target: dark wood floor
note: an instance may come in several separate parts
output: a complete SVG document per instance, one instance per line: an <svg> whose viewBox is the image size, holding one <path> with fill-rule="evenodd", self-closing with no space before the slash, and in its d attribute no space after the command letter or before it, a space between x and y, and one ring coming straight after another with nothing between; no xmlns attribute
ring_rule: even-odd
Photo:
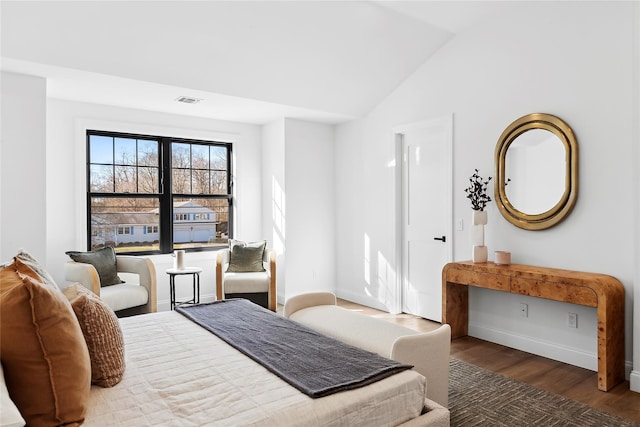
<svg viewBox="0 0 640 427"><path fill-rule="evenodd" d="M601 410L632 420L640 422L640 393L630 391L628 380L607 392L602 392L597 389L597 373L592 371L471 337L453 339L451 346L451 356L486 369L586 404ZM339 299L338 304L346 308L402 325L421 332L436 329L440 324L414 316L405 314L394 315Z"/></svg>

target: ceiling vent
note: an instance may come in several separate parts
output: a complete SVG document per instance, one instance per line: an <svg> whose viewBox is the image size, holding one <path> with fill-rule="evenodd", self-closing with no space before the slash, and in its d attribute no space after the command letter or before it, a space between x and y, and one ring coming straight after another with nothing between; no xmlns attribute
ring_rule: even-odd
<svg viewBox="0 0 640 427"><path fill-rule="evenodd" d="M181 96L177 98L176 101L188 104L196 104L203 100L202 99L191 97L185 96Z"/></svg>

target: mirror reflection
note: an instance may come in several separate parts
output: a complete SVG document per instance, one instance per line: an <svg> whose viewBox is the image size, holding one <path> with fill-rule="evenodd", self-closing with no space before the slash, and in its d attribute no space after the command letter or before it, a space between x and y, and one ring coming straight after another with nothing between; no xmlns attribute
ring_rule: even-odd
<svg viewBox="0 0 640 427"><path fill-rule="evenodd" d="M515 138L511 144L506 154L505 175L509 183L505 188L506 196L514 208L520 211L535 215L543 213L551 209L562 199L565 189L565 174L566 170L565 147L558 137L551 132L541 129L531 129Z"/></svg>

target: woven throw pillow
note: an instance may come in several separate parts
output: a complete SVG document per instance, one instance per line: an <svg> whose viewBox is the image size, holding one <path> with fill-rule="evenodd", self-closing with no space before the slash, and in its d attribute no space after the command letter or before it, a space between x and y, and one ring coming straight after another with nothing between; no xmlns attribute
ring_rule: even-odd
<svg viewBox="0 0 640 427"><path fill-rule="evenodd" d="M69 251L65 252L73 261L90 264L95 267L100 279L100 286L103 287L124 283L117 274L115 250L111 247L106 247L95 251L87 252Z"/></svg>
<svg viewBox="0 0 640 427"><path fill-rule="evenodd" d="M33 278L33 270L30 275L23 273L31 269L17 258L13 262L0 270L0 310L2 317L0 324L0 352L7 388L12 399L29 426L50 426L54 425L77 426L83 422L88 404L91 375L90 359L81 329L69 303L60 290L44 284Z"/></svg>
<svg viewBox="0 0 640 427"><path fill-rule="evenodd" d="M81 285L73 284L63 290L64 294L70 302L82 330L89 353L91 365L91 382L102 387L111 387L119 383L123 376L125 368L124 345L123 334L117 317L112 309L108 306L97 296Z"/></svg>
<svg viewBox="0 0 640 427"><path fill-rule="evenodd" d="M229 264L227 268L227 272L260 272L265 271L263 263L264 252L266 245L266 241L254 242L244 242L236 240L230 240L230 257Z"/></svg>

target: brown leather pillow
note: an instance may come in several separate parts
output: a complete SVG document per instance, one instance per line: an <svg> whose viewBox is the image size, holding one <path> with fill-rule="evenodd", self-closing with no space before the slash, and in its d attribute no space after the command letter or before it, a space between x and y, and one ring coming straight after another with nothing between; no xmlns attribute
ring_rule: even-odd
<svg viewBox="0 0 640 427"><path fill-rule="evenodd" d="M30 427L58 425L79 426L84 420L89 396L91 373L89 356L82 332L70 304L59 289L43 284L33 277L34 272L27 274L29 267L16 258L14 262L0 270L0 310L2 317L0 324L0 352L7 388L13 400Z"/></svg>
<svg viewBox="0 0 640 427"><path fill-rule="evenodd" d="M108 306L97 296L81 285L73 284L64 289L63 292L70 302L81 327L89 352L91 363L91 383L104 387L112 387L120 382L124 374L125 366L123 334L117 317L112 309Z"/></svg>

